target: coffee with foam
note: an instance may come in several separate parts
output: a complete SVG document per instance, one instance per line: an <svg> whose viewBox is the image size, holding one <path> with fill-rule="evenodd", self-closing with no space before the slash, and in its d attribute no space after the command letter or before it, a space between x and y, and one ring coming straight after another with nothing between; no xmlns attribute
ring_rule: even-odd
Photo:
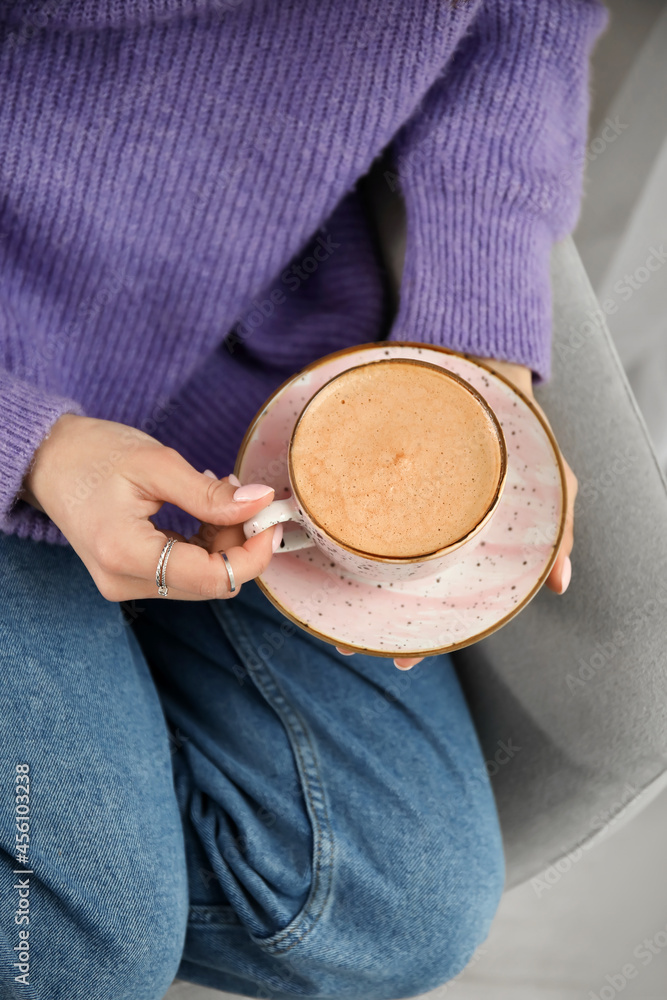
<svg viewBox="0 0 667 1000"><path fill-rule="evenodd" d="M431 554L466 537L486 515L498 493L505 461L500 429L483 402L466 383L432 364L404 359L393 359L354 367L335 378L313 397L295 427L290 457L297 497L313 519L334 539L359 552L392 558L416 558Z"/></svg>

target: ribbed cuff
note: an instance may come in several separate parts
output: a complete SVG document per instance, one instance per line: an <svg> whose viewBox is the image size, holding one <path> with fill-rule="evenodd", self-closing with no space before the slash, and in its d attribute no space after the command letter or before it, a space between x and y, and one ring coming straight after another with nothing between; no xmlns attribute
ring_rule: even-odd
<svg viewBox="0 0 667 1000"><path fill-rule="evenodd" d="M31 467L35 452L42 441L49 435L51 428L58 418L65 413L85 414L79 403L69 398L46 392L3 371L0 375L0 530L6 533L59 544L68 544L67 540L51 519L17 497L22 488L23 479Z"/></svg>
<svg viewBox="0 0 667 1000"><path fill-rule="evenodd" d="M407 240L399 310L389 338L395 340L412 340L440 345L462 352L523 364L533 370L536 384L551 378L552 300L550 278L551 238L544 221L525 212L485 188L482 181L456 176L434 163L420 177L413 169L405 195L407 216Z"/></svg>
<svg viewBox="0 0 667 1000"><path fill-rule="evenodd" d="M407 251L399 314L392 338L424 340L467 352L523 364L533 370L535 383L550 379L552 318L550 272L552 244L573 230L579 210L588 108L588 69L591 46L606 22L606 12L599 0L571 2L501 0L480 6L478 15L444 74L433 84L412 120L394 140L393 150L407 209Z"/></svg>

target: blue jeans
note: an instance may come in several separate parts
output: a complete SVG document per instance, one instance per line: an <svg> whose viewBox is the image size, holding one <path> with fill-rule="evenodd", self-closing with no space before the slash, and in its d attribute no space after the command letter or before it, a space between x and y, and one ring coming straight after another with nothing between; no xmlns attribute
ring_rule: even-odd
<svg viewBox="0 0 667 1000"><path fill-rule="evenodd" d="M388 660L360 655L348 658L288 622L251 582L229 601L175 602L157 598L125 606L104 601L74 550L0 534L0 618L2 743L0 997L41 1000L160 1000L175 977L252 997L378 1000L413 996L447 982L461 970L487 934L502 892L504 865L497 815L477 738L449 656L432 657L406 674ZM29 804L15 816L14 785L29 775ZM16 840L29 823L29 853L17 862Z"/></svg>

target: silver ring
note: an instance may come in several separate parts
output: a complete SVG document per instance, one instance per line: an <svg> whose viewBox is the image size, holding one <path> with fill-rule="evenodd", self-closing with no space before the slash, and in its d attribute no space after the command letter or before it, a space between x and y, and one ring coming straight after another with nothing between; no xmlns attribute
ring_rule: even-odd
<svg viewBox="0 0 667 1000"><path fill-rule="evenodd" d="M165 544L161 552L158 562L156 572L156 582L158 590L158 595L166 597L168 594L168 589L166 585L166 568L168 559L173 545L177 539L171 537Z"/></svg>
<svg viewBox="0 0 667 1000"><path fill-rule="evenodd" d="M223 550L219 550L219 552L222 556L228 573L230 584L230 593L234 593L236 590L236 588L233 570L229 559L227 555Z"/></svg>

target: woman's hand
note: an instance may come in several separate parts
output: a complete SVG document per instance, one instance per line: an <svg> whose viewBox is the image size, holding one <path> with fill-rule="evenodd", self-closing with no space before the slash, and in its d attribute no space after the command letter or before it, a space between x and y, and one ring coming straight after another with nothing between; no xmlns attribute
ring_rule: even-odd
<svg viewBox="0 0 667 1000"><path fill-rule="evenodd" d="M578 479L561 453L566 482L566 514L564 531L555 561L545 582L546 586L558 595L563 594L569 585L572 570L570 556L573 546L574 508L578 487ZM540 413L550 428L552 428L544 411L534 398L531 369L523 365L487 358L471 356L471 360L480 360L508 379L529 398L531 402Z"/></svg>
<svg viewBox="0 0 667 1000"><path fill-rule="evenodd" d="M204 600L232 597L227 569L218 549L224 549L231 564L238 593L242 584L264 572L272 556L274 537L278 544L283 531L270 528L246 541L241 524L272 501L275 493L268 487L242 487L197 471L174 449L164 446L145 432L119 423L66 413L55 422L50 433L35 452L32 468L25 478L21 498L47 514L61 530L88 569L102 596L111 602L157 597L156 569L163 546L170 536L182 543L171 547L166 574L169 600ZM176 532L160 532L148 518L157 513L164 502L171 502L203 522L198 534L188 541Z"/></svg>
<svg viewBox="0 0 667 1000"><path fill-rule="evenodd" d="M565 527L557 555L545 583L548 588L558 594L563 594L569 585L571 574L571 566L570 555L573 545L574 504L578 489L577 478L561 453L566 479L566 500L567 506ZM470 355L471 360L483 362L508 379L530 399L532 404L536 407L550 426L546 415L535 399L533 394L531 369L522 365L494 359L474 356ZM407 670L421 662L425 657L418 658L397 658L393 661L399 669ZM353 655L346 650L336 647L343 655Z"/></svg>

